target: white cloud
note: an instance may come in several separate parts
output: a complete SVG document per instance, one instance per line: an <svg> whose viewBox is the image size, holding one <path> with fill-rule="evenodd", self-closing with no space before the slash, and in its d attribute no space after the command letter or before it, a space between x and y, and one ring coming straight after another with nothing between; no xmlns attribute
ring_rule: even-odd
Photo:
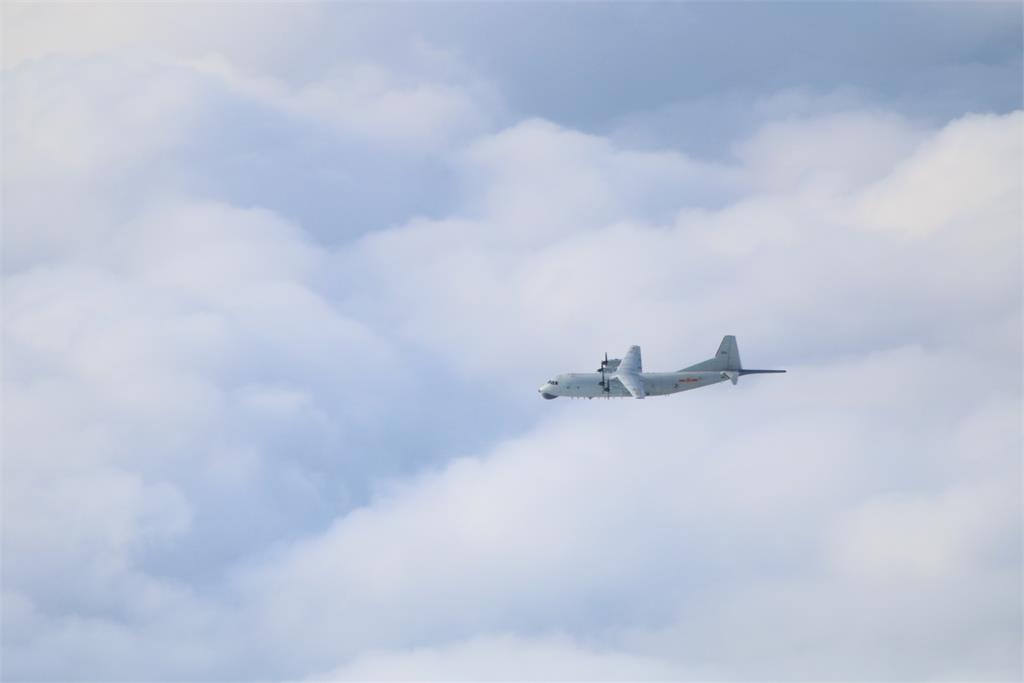
<svg viewBox="0 0 1024 683"><path fill-rule="evenodd" d="M317 480L339 432L369 427L381 412L377 396L343 409L336 396L367 377L389 378L395 370L387 343L339 313L314 289L326 260L298 229L268 211L242 210L203 202L159 205L118 230L95 265L54 265L4 277L4 587L40 611L38 636L7 650L23 675L68 676L69 670L34 660L37 654L57 649L79 665L84 678L117 675L107 664L130 651L151 652L168 602L179 601L182 628L197 629L196 619L220 607L192 597L181 603L176 596L190 591L174 576L148 568L154 557L203 571L218 553L236 554L247 536L273 537L283 523L303 526L303 518L321 506L346 505L353 492ZM191 676L202 666L220 668L225 662L204 656L177 666L160 657L165 672ZM285 496L302 498L283 513L274 503ZM240 514L254 526L239 528Z"/></svg>
<svg viewBox="0 0 1024 683"><path fill-rule="evenodd" d="M161 153L178 144L199 113L198 99L202 85L185 70L163 67L147 59L131 60L114 57L99 57L83 63L52 60L12 70L5 75L4 115L7 127L18 132L5 147L5 180L52 179L68 175L75 177L108 173L112 167L132 167Z"/></svg>
<svg viewBox="0 0 1024 683"><path fill-rule="evenodd" d="M297 83L261 73L251 73L219 54L177 57L113 53L77 60L57 56L24 63L5 71L4 120L12 134L4 150L3 181L8 202L4 260L8 267L21 268L46 259L79 257L115 238L113 227L156 203L174 201L183 194L202 198L240 179L201 176L202 167L227 164L223 171L245 178L267 172L265 165L276 163L276 144L305 149L311 139L343 156L326 171L321 158L308 150L300 160L317 166L297 169L331 189L369 196L382 190L365 185L377 177L359 175L388 157L412 160L432 171L431 162L487 129L502 107L487 81L433 58L422 73L404 74L384 65L356 61L335 63L318 78ZM229 140L254 134L270 138L247 141L241 150L233 150ZM356 211L335 217L334 224L364 220ZM405 180L398 170L379 170L388 181ZM430 185L431 178L413 175L411 181ZM280 195L280 188L270 186L264 191ZM415 195L421 190L409 187L402 193ZM233 153L231 164L218 156Z"/></svg>
<svg viewBox="0 0 1024 683"><path fill-rule="evenodd" d="M516 140L509 163L487 165L482 181L476 164L469 171L490 189L471 220L414 221L403 228L369 235L340 261L347 288L359 290L356 282L374 283L374 307L382 310L385 323L481 372L514 357L524 361L568 362L571 348L620 348L635 342L618 331L655 327L663 332L648 351L670 360L676 349L703 346L723 330L740 328L782 342L794 327L808 331L797 343L815 341L817 350L862 345L866 335L887 337L882 346L926 342L967 333L962 326L950 327L946 319L952 313L979 326L993 311L1013 317L1020 266L1017 252L997 247L1015 239L1019 209L1014 194L1003 192L976 210L977 220L966 224L957 212L949 213L936 234L909 239L864 232L854 198L871 179L862 174L847 181L848 191L802 183L798 176L775 190L750 196L717 209L686 205L687 184L705 171L725 181L737 175L702 166L677 155L648 155L620 152L606 143L536 124L499 134L472 152L498 155L505 139ZM678 215L663 222L653 216L621 220L674 194ZM813 151L838 168L848 161L835 149L806 141L807 161L814 168ZM867 167L883 174L897 161L891 150ZM844 120L829 118L829 126L809 127L831 141ZM766 149L777 149L771 127L756 137ZM908 155L925 132L914 131L901 144ZM887 292L876 308L862 305L873 290ZM850 147L854 167L864 156L858 145ZM992 119L993 128L1008 133L1003 119ZM861 119L850 120L856 134L863 130ZM554 194L551 187L569 187L568 195ZM475 332L482 327L494 332L483 338ZM654 178L635 184L618 179ZM394 303L379 307L381 295ZM536 161L530 149L544 149ZM461 341L472 338L477 342L469 348ZM989 310L975 310L982 299Z"/></svg>
<svg viewBox="0 0 1024 683"><path fill-rule="evenodd" d="M642 415L623 405L599 419L579 419L558 412L561 428L548 428L504 446L484 461L457 461L443 472L397 488L286 555L274 570L246 577L247 595L271 595L260 620L275 625L273 642L312 623L331 626L303 636L304 657L317 662L338 651L338 637L355 653L384 643L404 605L417 605L422 616L403 631L412 645L501 629L582 629L603 619L641 631L662 620L680 619L680 629L698 628L683 608L688 581L741 606L749 577L730 552L767 567L809 574L808 587L792 588L810 620L823 618L810 603L834 604L852 616L826 636L825 656L805 658L797 651L811 621L783 631L776 653L758 644L733 668L734 675L828 675L830 662L852 667L857 651L840 644L861 626L885 621L885 605L848 603L847 591L860 589L860 577L883 574L891 590L926 575L939 580L917 590L909 605L990 572L1004 577L1017 558L991 552L1013 530L1020 490L1005 488L996 507L982 505L987 480L972 481L965 493L948 489L959 456L942 444L979 415L961 404L962 395L1020 394L1014 376L952 373L993 348L973 334L947 328L950 302L935 301L935 294L956 286L977 287L973 265L957 272L956 263L980 263L988 247L974 248L951 214L939 233L899 246L884 235L848 225L844 196L806 194L798 181L757 202L775 207L779 236L753 251L712 250L732 233L752 230L734 207L685 216L668 228L631 224L508 238L488 220L424 222L362 240L353 259L371 273L386 273L374 289L397 304L383 307L410 327L409 338L447 352L448 361L480 377L509 357L531 365L597 337L593 327L605 323L618 330L656 326L667 340L673 307L702 320L722 317L715 309L729 300L748 326L759 314L737 294L759 284L783 286L778 298L767 297L766 313L778 315L781 305L797 314L775 336L808 329L801 351L828 364L817 368L794 355L785 381L748 389L774 405L748 415L738 398L704 395L699 406L687 404L687 426L678 429L675 405L645 407ZM850 668L864 677L954 671L965 661L986 674L1013 671L1012 623L998 603L1008 584L1003 579L941 615L889 666ZM1018 260L1010 253L980 290L999 296L976 320L1016 316ZM879 352L854 363L838 365L832 343L858 323L874 329L884 320L895 327L878 338L861 337L838 348L877 348ZM881 485L912 491L910 504L858 503ZM743 615L709 609L701 614L723 639ZM1012 332L992 363L1019 370L1019 336ZM925 643L960 638L959 654L928 663ZM995 650L985 649L989 632L962 633L963 614L992 625ZM543 279L534 305L524 305L525 273ZM1012 225L991 223L987 239L1005 245ZM610 284L596 267L604 255L618 269ZM811 244L824 261L807 263L796 248ZM731 266L728 278L719 276L709 253ZM694 267L675 270L669 265L681 257L694 259ZM1005 459L999 469L1014 481L1015 461ZM687 539L701 563L679 550L680 539ZM763 594L763 620L779 605ZM547 314L560 295L575 305ZM891 298L891 309L867 304L880 295ZM837 259L824 248L832 240L845 252ZM671 294L648 306L647 291ZM914 474L936 468L937 474L916 483ZM652 347L661 360L674 342ZM557 137L544 152L559 159ZM701 453L701 462L679 458L682 452ZM873 280L856 276L874 262ZM873 531L889 519L895 525L884 534ZM716 580L701 572L710 566L723 574ZM942 283L929 274L934 268L948 274ZM500 226L502 202L491 208ZM901 260L904 251L927 260ZM722 530L708 538L700 526ZM958 321L968 314L953 303Z"/></svg>
<svg viewBox="0 0 1024 683"><path fill-rule="evenodd" d="M931 232L954 222L983 241L990 235L1001 235L990 224L1005 225L1007 221L1019 224L1021 215L1019 194L1024 178L1020 162L1024 137L1024 113L1017 112L1006 116L969 116L951 124L939 135L922 146L894 170L892 174L864 193L858 218L870 227L914 233Z"/></svg>
<svg viewBox="0 0 1024 683"><path fill-rule="evenodd" d="M679 669L653 659L620 652L588 649L563 636L540 638L525 638L514 636L483 637L438 648L417 648L405 651L367 653L346 666L324 674L310 677L311 681L386 680L621 680L677 680L683 677Z"/></svg>
<svg viewBox="0 0 1024 683"><path fill-rule="evenodd" d="M734 191L734 172L724 166L694 161L676 152L638 152L616 147L603 138L584 134L538 120L529 120L477 141L463 154L464 174L468 182L466 192L468 205L505 228L502 238L513 241L543 235L547 240L555 233L593 227L595 222L668 215L680 206L700 202L717 202Z"/></svg>
<svg viewBox="0 0 1024 683"><path fill-rule="evenodd" d="M750 176L752 187L763 190L786 190L803 185L818 185L836 192L841 192L884 175L896 161L904 159L924 134L901 117L885 112L844 112L838 113L770 121L737 147L736 153Z"/></svg>
<svg viewBox="0 0 1024 683"><path fill-rule="evenodd" d="M969 563L990 559L1015 542L1014 517L1021 501L1014 482L976 484L945 492L939 497L899 496L868 501L843 520L835 536L834 558L838 571L868 578L901 579L912 582L927 582L965 575L974 569Z"/></svg>
<svg viewBox="0 0 1024 683"><path fill-rule="evenodd" d="M157 6L120 6L97 3L85 5L67 4L51 5L16 4L4 8L5 19L3 59L5 68L11 68L51 58L71 58L83 60L113 53L145 54L159 57L194 56L223 52L232 57L263 68L293 64L294 53L302 50L303 36L323 21L324 9L313 7L288 7L269 5L246 8L212 4L196 4L185 7ZM245 30L238 30L243 20Z"/></svg>
<svg viewBox="0 0 1024 683"><path fill-rule="evenodd" d="M701 677L1007 678L1020 672L1020 115L978 116L926 127L886 110L809 105L786 94L759 105L771 121L737 144L732 165L702 162L661 148L640 151L534 117L493 131L499 98L458 53L420 46L424 67L340 51L318 65L276 8L256 8L256 31L288 34L279 42L223 37L238 9L96 12L17 9L24 35L7 52L5 195L5 249L16 252L4 276L4 664L14 678L77 678L400 677ZM269 186L344 176L371 195L391 170L363 178L378 153L452 174L452 203L386 230L342 230L324 240L267 200L232 201L216 174L287 161ZM643 343L648 369L676 368L710 354L722 333L739 334L747 364L788 366L790 374L648 402L540 402L532 390L550 372L591 367L602 350ZM342 138L366 155L310 169L281 152L303 144L333 151ZM259 155L221 167L217 139L235 130ZM298 55L278 70L266 65L293 49ZM316 21L317 8L305 8L295 22Z"/></svg>
<svg viewBox="0 0 1024 683"><path fill-rule="evenodd" d="M588 636L624 637L641 651L689 670L718 669L727 676L821 677L856 660L863 627L885 623L891 608L883 599L858 603L851 595L911 591L901 604L914 609L990 575L952 608L935 612L922 632L915 616L894 624L884 634L910 628L915 639L891 659L849 669L866 678L949 671L969 661L987 674L1013 671L1012 623L1004 598L1020 555L1012 550L1020 497L1011 479L994 490L986 479L957 482L960 471L943 472L952 454L943 444L964 418L955 416L943 430L918 415L945 413L951 405L927 383L947 366L945 359L916 353L890 356L870 375L899 376L903 396L851 415L879 387L854 370L841 374L804 367L775 384L746 382L743 395L731 389L638 409L599 403L585 416L564 412L529 437L502 445L484 459L455 460L443 471L382 490L371 505L338 520L328 532L298 545L270 566L257 568L242 579L247 603L264 605L251 620L269 626L268 643L292 642L283 656L319 663L385 647L396 638L405 646L422 648L479 633L567 631ZM921 491L908 504L872 500L878 487ZM825 654L806 657L802 642L826 620L828 628L814 637ZM946 655L929 663L929 644L948 640ZM1005 643L994 659L982 652L990 636ZM1020 466L1008 457L1000 471L1011 476ZM920 422L938 432L922 444ZM929 467L940 472L922 482L918 473ZM750 621L779 635L759 634ZM965 630L964 622L992 625ZM711 630L694 640L703 623Z"/></svg>
<svg viewBox="0 0 1024 683"><path fill-rule="evenodd" d="M384 67L372 64L338 65L318 81L294 87L282 80L246 74L221 57L213 56L185 62L191 67L220 80L232 91L253 98L307 122L322 126L345 138L356 139L386 148L410 149L419 152L441 149L484 129L496 105L492 91L481 81L457 85L427 78L402 81L397 74Z"/></svg>

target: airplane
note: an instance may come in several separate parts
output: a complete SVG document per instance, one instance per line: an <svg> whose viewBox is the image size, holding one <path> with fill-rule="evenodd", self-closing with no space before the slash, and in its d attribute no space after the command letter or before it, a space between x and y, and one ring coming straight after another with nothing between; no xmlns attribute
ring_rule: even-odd
<svg viewBox="0 0 1024 683"><path fill-rule="evenodd" d="M544 399L554 399L562 396L576 398L594 398L631 397L642 400L647 396L661 396L699 388L729 380L733 385L737 384L739 377L751 374L783 373L787 370L764 370L746 369L742 367L735 336L729 334L723 338L715 357L675 372L644 373L642 369L640 346L631 346L622 359L608 359L607 354L595 373L574 373L560 374L540 387L538 391Z"/></svg>

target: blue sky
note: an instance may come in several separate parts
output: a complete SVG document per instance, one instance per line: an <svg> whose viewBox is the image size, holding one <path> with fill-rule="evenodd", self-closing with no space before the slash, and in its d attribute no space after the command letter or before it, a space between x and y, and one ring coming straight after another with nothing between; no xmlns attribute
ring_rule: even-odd
<svg viewBox="0 0 1024 683"><path fill-rule="evenodd" d="M2 673L6 680L366 680L370 679L1001 680L1021 678L1021 400L1022 12L1016 3L4 5ZM535 387L557 372L592 369L602 354L642 344L647 369L676 369L710 356L723 334L737 334L745 363L790 372L651 401L541 401Z"/></svg>

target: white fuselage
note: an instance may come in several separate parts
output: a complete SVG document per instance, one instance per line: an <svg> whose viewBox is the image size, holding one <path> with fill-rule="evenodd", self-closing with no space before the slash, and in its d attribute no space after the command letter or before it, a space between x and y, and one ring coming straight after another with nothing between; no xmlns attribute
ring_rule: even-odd
<svg viewBox="0 0 1024 683"><path fill-rule="evenodd" d="M554 379L541 386L539 391L545 398L566 397L592 398L611 397L627 397L631 396L622 383L616 380L613 373L607 373L607 389L602 384L602 373L569 373L557 375ZM728 378L719 371L690 371L688 372L661 372L641 373L645 395L650 396L668 395L726 381Z"/></svg>

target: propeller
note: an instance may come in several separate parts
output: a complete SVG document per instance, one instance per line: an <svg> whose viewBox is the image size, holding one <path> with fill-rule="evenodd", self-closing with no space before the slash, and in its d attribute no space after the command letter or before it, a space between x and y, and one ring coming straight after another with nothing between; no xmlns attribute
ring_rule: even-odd
<svg viewBox="0 0 1024 683"><path fill-rule="evenodd" d="M607 380L606 374L606 370L609 362L607 352L605 352L605 356L603 361L601 363L599 370L602 376L601 385L605 393L610 393L610 386Z"/></svg>

